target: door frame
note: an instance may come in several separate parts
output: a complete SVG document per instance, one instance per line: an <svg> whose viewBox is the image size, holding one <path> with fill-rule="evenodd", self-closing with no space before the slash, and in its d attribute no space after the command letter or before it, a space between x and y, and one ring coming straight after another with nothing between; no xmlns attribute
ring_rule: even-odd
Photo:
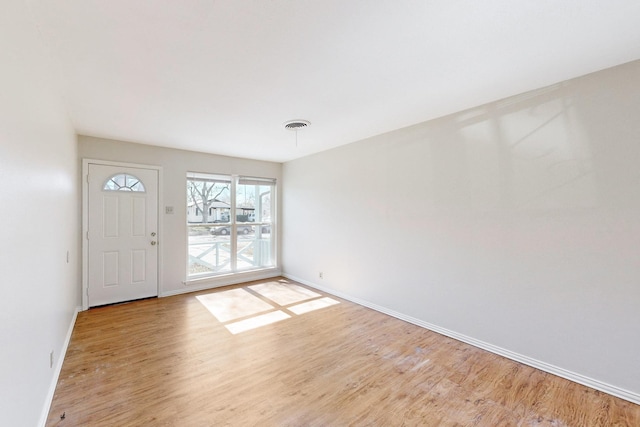
<svg viewBox="0 0 640 427"><path fill-rule="evenodd" d="M158 241L159 245L157 259L157 280L158 296L162 295L160 291L162 280L162 253L163 223L162 218L163 194L163 170L162 166L122 162L104 160L87 158L82 158L82 232L81 236L82 256L82 310L85 311L89 309L88 292L88 268L89 252L87 236L89 219L88 215L89 191L88 179L89 165L93 164L107 166L112 166L128 168L136 168L156 170L158 175L158 209L157 213L158 217Z"/></svg>

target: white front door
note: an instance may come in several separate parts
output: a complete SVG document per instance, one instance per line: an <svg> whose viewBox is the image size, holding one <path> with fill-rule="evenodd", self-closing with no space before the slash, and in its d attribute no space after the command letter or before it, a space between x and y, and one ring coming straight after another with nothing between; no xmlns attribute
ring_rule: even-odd
<svg viewBox="0 0 640 427"><path fill-rule="evenodd" d="M151 169L89 164L88 173L88 268L87 272L88 284L88 303L89 307L156 296L158 292L158 170Z"/></svg>

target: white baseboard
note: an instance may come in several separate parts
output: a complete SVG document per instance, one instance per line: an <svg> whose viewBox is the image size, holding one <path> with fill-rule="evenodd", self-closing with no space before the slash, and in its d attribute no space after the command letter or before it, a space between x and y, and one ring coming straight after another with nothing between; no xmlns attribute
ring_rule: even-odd
<svg viewBox="0 0 640 427"><path fill-rule="evenodd" d="M403 314L369 302L291 275L283 272L283 276L308 286L333 295L404 321L424 328L493 353L566 379L640 405L640 394L632 392L556 366L526 356L473 338Z"/></svg>
<svg viewBox="0 0 640 427"><path fill-rule="evenodd" d="M45 426L58 381L70 341L78 314L83 309L80 306L75 309L62 347L58 356L53 376L41 415L38 425L42 427Z"/></svg>

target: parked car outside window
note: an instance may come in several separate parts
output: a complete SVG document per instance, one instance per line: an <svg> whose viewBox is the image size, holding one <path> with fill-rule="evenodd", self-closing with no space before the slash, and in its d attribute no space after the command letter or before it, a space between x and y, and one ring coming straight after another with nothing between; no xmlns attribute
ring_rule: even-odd
<svg viewBox="0 0 640 427"><path fill-rule="evenodd" d="M216 227L212 229L210 233L213 235L231 235L231 226L225 226L223 227ZM252 226L238 225L237 230L238 234L242 234L246 235L254 232L253 228Z"/></svg>

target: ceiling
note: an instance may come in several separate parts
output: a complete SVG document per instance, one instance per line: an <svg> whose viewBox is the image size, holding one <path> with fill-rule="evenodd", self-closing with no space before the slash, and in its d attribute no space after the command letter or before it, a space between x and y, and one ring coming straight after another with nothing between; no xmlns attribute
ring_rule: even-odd
<svg viewBox="0 0 640 427"><path fill-rule="evenodd" d="M73 124L79 134L227 155L282 162L417 123L640 58L640 2L636 0L242 0L29 0L36 22L59 74ZM311 126L296 133L283 127L290 119L309 119Z"/></svg>

